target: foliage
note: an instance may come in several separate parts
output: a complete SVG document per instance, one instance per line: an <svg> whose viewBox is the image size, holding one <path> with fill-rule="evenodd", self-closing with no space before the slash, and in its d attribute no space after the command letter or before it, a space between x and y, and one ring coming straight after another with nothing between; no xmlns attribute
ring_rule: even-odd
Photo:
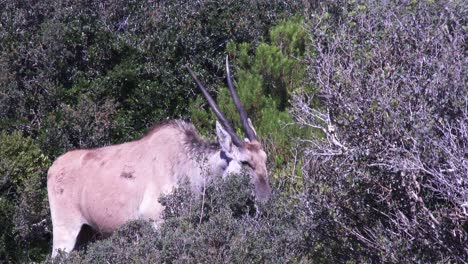
<svg viewBox="0 0 468 264"><path fill-rule="evenodd" d="M0 64L3 70L0 76L1 84L0 124L2 130L18 130L35 137L40 134L41 144L47 150L47 154L55 156L69 148L90 147L129 140L139 136L156 121L188 115L188 103L193 94L193 83L185 67L189 63L205 69L198 71L209 84L217 82L216 75L224 57L223 50L229 40L255 43L265 34L272 23L298 9L298 3L279 1L200 1L196 2L174 1L165 3L142 1L112 1L66 1L30 2L4 1L0 3L1 17L0 34L2 38L0 50ZM81 118L74 119L69 112L81 112Z"/></svg>
<svg viewBox="0 0 468 264"><path fill-rule="evenodd" d="M417 1L410 4L389 3L382 5L371 2L353 3L340 2L325 9L320 14L310 14L309 32L314 40L309 52L309 78L318 85L321 108L311 107L311 94L304 93L295 97L293 111L296 120L303 126L320 128L326 135L327 140L305 139L304 171L307 177L305 183L310 191L305 198L310 201L309 210L317 214L313 221L321 224L312 231L325 240L320 241L328 250L323 253L333 262L352 260L367 262L464 262L468 257L468 216L466 208L468 196L466 185L468 167L466 162L467 136L466 57L464 53L467 10L465 3L455 1L448 3Z"/></svg>
<svg viewBox="0 0 468 264"><path fill-rule="evenodd" d="M184 263L188 262L207 263L279 262L294 260L306 260L306 256L301 256L300 246L305 242L299 224L299 215L294 215L292 211L288 210L289 198L277 196L267 204L254 204L249 177L245 175L237 175L223 179L219 177L212 180L204 191L202 195L191 192L190 186L184 185L175 190L173 194L164 197L159 200L166 205L163 224L156 230L149 223L140 221L130 223L120 229L108 239L89 245L86 251L72 253L66 260L67 263L87 263L108 261L114 263L143 262L162 263ZM58 263L66 259L63 257L53 260Z"/></svg>
<svg viewBox="0 0 468 264"><path fill-rule="evenodd" d="M237 44L233 42L228 43L227 50L237 67L235 71L231 69L232 72L237 74L235 84L240 99L253 123L257 132L275 167L285 166L288 161L292 159L293 139L305 135L306 131L301 131L295 124L288 112L289 100L294 92L299 89L313 92L310 87L305 87L305 66L302 59L304 54L307 41L305 32L303 28L303 20L299 17L294 17L289 20L281 22L270 30L269 35L270 43L262 42L255 47L248 43ZM229 90L224 86L219 89L217 100L221 110L226 115L228 119L233 120L234 127L241 131L242 126L240 122L239 115L232 100ZM213 127L212 123L215 118L198 107L203 101L199 97L192 105L192 119L198 128Z"/></svg>
<svg viewBox="0 0 468 264"><path fill-rule="evenodd" d="M41 151L36 142L29 138L24 138L21 134L17 132L10 134L3 132L0 135L0 173L1 177L0 186L0 221L2 228L0 231L0 258L9 261L28 260L37 260L43 257L43 250L48 247L49 232L46 228L49 214L46 197L44 175L45 170L50 164L49 160Z"/></svg>

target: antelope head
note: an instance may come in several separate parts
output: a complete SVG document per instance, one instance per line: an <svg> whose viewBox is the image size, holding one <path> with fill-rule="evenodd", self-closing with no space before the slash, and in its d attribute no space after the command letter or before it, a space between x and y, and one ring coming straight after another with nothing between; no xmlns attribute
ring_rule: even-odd
<svg viewBox="0 0 468 264"><path fill-rule="evenodd" d="M269 184L267 168L266 164L267 160L267 155L260 142L257 138L257 134L250 119L247 114L240 100L232 82L229 67L228 57L226 57L226 62L227 82L230 93L240 117L244 129L245 137L243 141L234 131L230 123L221 111L215 102L190 68L189 71L206 99L211 108L217 117L216 128L216 133L221 150L220 154L221 158L226 161L222 166L223 176L232 173L239 173L242 169L246 169L249 173L252 182L255 188L255 198L261 201L268 199L271 193L271 188Z"/></svg>

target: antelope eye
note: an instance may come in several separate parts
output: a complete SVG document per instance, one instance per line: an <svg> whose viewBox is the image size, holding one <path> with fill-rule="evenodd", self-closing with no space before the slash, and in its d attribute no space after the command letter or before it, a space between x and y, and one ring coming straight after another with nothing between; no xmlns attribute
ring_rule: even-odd
<svg viewBox="0 0 468 264"><path fill-rule="evenodd" d="M249 168L253 168L251 164L247 161L242 161L241 164L244 165L248 166Z"/></svg>

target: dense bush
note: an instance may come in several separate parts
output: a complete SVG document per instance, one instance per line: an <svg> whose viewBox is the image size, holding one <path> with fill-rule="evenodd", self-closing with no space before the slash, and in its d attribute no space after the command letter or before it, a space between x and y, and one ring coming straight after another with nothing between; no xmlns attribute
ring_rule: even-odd
<svg viewBox="0 0 468 264"><path fill-rule="evenodd" d="M50 239L49 231L46 226L50 226L49 213L46 196L44 172L50 164L49 160L40 150L37 143L30 138L23 138L19 132L9 134L2 132L0 136L0 228L0 259L7 261L16 261L20 260L24 261L28 259L35 260L39 260L44 257L44 254L49 248L47 241Z"/></svg>
<svg viewBox="0 0 468 264"><path fill-rule="evenodd" d="M161 202L166 205L164 216L164 222L157 231L148 222L132 222L123 227L108 239L89 245L86 251L72 253L68 258L63 257L53 260L59 262L66 259L67 263L90 263L108 261L114 263L145 262L162 263L184 263L188 262L207 263L222 263L269 262L282 263L293 260L300 261L307 261L303 251L305 241L300 224L300 215L294 214L298 211L289 206L295 200L288 197L275 196L268 204L254 204L249 177L242 175L225 178L215 178L202 194L195 194L190 192L191 187L183 186L179 188L171 195L161 198Z"/></svg>
<svg viewBox="0 0 468 264"><path fill-rule="evenodd" d="M448 3L419 1L407 4L341 3L331 6L319 14L310 14L308 23L310 36L313 40L308 59L310 81L316 83L321 107L317 109L310 106L312 97L307 92L295 97L293 113L300 124L322 130L327 140L304 139L305 150L304 167L309 191L305 197L310 203L309 209L320 214L313 222L322 222L312 232L317 233L330 251L325 251L332 260L350 259L383 262L465 262L468 258L468 203L467 123L468 119L467 96L467 73L465 47L467 8L466 3L458 1Z"/></svg>
<svg viewBox="0 0 468 264"><path fill-rule="evenodd" d="M292 139L310 134L306 134L306 130L301 131L294 123L292 116L288 112L291 95L296 91L305 89L312 94L313 90L306 85L305 64L303 58L307 41L303 26L304 20L300 17L294 17L286 21L282 21L276 26L271 28L268 41L253 45L249 43L240 43L230 42L227 46L227 51L231 58L230 63L238 66L231 70L239 97L252 121L265 149L269 154L273 171L278 168L287 168L288 161L292 159L293 148L295 145ZM225 84L219 89L217 100L221 110L227 117L234 122L234 126L242 136L242 127L239 116L228 89ZM215 119L214 115L199 107L206 104L200 96L192 104L192 119L195 125L203 130L212 131Z"/></svg>
<svg viewBox="0 0 468 264"><path fill-rule="evenodd" d="M46 154L55 156L67 149L81 147L90 147L129 140L141 135L154 122L169 118L188 116L188 101L197 92L185 68L186 64L193 64L197 71L208 84L220 82L216 77L224 75L223 67L224 51L228 41L256 43L266 34L271 25L280 18L287 17L298 8L298 3L279 1L227 1L174 1L165 3L142 1L32 1L28 2L6 1L0 3L1 21L0 34L2 38L0 45L1 86L0 123L2 130L18 130L41 139L41 145L48 150Z"/></svg>

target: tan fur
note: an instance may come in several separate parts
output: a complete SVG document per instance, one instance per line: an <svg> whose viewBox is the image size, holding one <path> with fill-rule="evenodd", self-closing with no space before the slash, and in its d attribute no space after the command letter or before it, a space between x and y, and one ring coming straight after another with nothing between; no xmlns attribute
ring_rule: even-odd
<svg viewBox="0 0 468 264"><path fill-rule="evenodd" d="M77 150L68 152L58 158L49 169L47 185L53 225L53 257L57 254L57 249L72 250L77 236L83 224L88 224L99 232L110 233L129 220L138 219L145 219L158 221L163 208L157 201L159 196L170 191L177 183L180 177L200 174L199 166L191 159L187 150L186 131L191 129L187 123L176 121L171 123L158 126L142 139L127 143L89 150Z"/></svg>

